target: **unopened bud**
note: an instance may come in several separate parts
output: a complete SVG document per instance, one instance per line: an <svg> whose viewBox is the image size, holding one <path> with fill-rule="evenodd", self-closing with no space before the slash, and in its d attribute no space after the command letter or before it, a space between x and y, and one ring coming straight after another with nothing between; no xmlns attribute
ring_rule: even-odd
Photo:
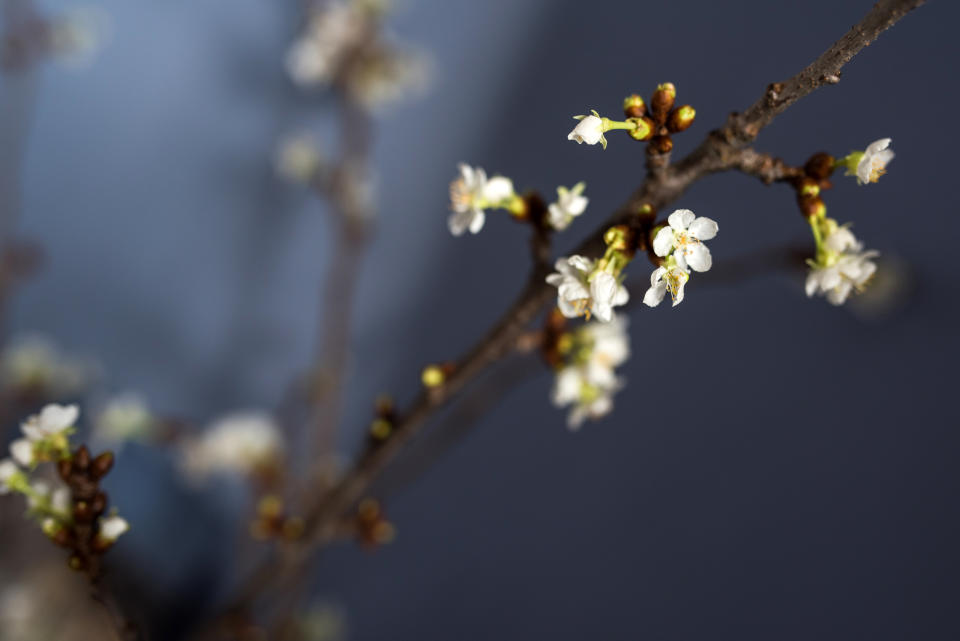
<svg viewBox="0 0 960 641"><path fill-rule="evenodd" d="M429 365L423 369L421 378L423 385L428 388L437 388L444 384L446 376L442 367L438 365Z"/></svg>
<svg viewBox="0 0 960 641"><path fill-rule="evenodd" d="M73 456L73 463L76 468L82 471L86 471L90 464L90 456L89 451L85 445L81 445Z"/></svg>
<svg viewBox="0 0 960 641"><path fill-rule="evenodd" d="M392 431L392 424L387 419L378 418L373 421L370 426L370 433L372 437L378 440L386 440L390 435Z"/></svg>
<svg viewBox="0 0 960 641"><path fill-rule="evenodd" d="M646 106L645 102L641 96L637 94L633 94L624 99L623 107L626 118L640 118L644 116L646 112Z"/></svg>
<svg viewBox="0 0 960 641"><path fill-rule="evenodd" d="M640 141L648 140L654 134L655 123L648 117L638 117L630 120L636 124L635 128L629 130L629 135L634 139Z"/></svg>
<svg viewBox="0 0 960 641"><path fill-rule="evenodd" d="M673 108L676 96L676 87L671 83L665 83L658 86L651 100L651 112L653 116L658 122L663 123L665 120L669 111Z"/></svg>
<svg viewBox="0 0 960 641"><path fill-rule="evenodd" d="M680 132L686 130L693 124L696 113L695 109L689 105L684 105L671 111L668 117L667 126L671 132Z"/></svg>
<svg viewBox="0 0 960 641"><path fill-rule="evenodd" d="M804 172L809 176L818 180L825 180L831 176L835 167L835 159L830 155L824 152L819 152L810 157L804 166Z"/></svg>
<svg viewBox="0 0 960 641"><path fill-rule="evenodd" d="M629 244L630 231L628 227L624 225L619 225L609 228L604 235L604 240L608 247L617 251L626 251Z"/></svg>
<svg viewBox="0 0 960 641"><path fill-rule="evenodd" d="M664 154L669 153L673 147L671 136L667 135L665 136L656 136L651 139L649 149L652 152L656 154Z"/></svg>
<svg viewBox="0 0 960 641"><path fill-rule="evenodd" d="M808 176L798 180L797 191L799 197L816 197L820 195L821 188L818 180Z"/></svg>
<svg viewBox="0 0 960 641"><path fill-rule="evenodd" d="M114 454L110 451L105 451L99 455L92 461L90 471L94 480L100 480L109 473L114 463Z"/></svg>
<svg viewBox="0 0 960 641"><path fill-rule="evenodd" d="M808 218L819 217L825 216L826 212L826 207L824 201L818 196L813 197L798 197L798 204L803 215Z"/></svg>

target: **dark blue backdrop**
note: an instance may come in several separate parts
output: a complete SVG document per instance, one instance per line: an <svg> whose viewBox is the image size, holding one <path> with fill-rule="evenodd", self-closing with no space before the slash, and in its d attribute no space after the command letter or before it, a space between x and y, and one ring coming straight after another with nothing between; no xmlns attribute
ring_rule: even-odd
<svg viewBox="0 0 960 641"><path fill-rule="evenodd" d="M957 639L960 635L957 381L958 327L954 131L957 3L933 2L884 35L848 66L839 85L818 91L781 116L756 144L795 163L820 149L841 153L889 135L898 154L887 177L866 188L842 179L826 199L832 216L855 222L858 236L905 267L909 287L887 314L860 315L803 297L802 275L759 270L736 284L691 283L684 305L632 311L633 358L623 371L630 382L610 419L571 435L547 401L551 377L545 372L510 393L448 457L389 503L400 533L396 543L372 555L346 547L327 555L317 574L317 592L347 608L352 639L780 639ZM270 163L276 137L327 112L324 101L302 97L282 75L282 56L296 25L296 4L247 0L100 1L114 17L114 40L87 72L42 71L24 181L24 232L47 245L51 264L16 301L15 326L48 332L71 349L99 356L112 388L143 390L155 405L202 421L235 407L275 405L292 377L308 366L315 331L317 287L329 250L323 207L275 178ZM372 396L383 390L412 394L421 364L459 354L513 297L526 270L525 236L498 217L477 237L452 239L446 230L447 185L459 160L475 163L545 192L586 179L591 207L561 240L561 250L624 199L642 177L643 148L618 135L606 152L566 142L572 116L592 107L613 115L624 95L670 80L698 111L697 124L676 142L680 154L773 82L793 74L852 26L871 5L865 0L622 2L611 0L406 0L392 21L395 31L434 56L434 83L423 101L404 104L382 117L377 146L381 223L360 291L345 450L362 438ZM166 457L134 446L121 457L112 492L136 527L123 547L123 561L149 571L167 627L224 589L210 577L230 559L212 536L244 512L236 495L219 488L187 500ZM721 234L711 244L716 266L763 248L810 240L788 190L735 174L702 180L677 204L718 220ZM150 554L174 541L168 564L155 568Z"/></svg>

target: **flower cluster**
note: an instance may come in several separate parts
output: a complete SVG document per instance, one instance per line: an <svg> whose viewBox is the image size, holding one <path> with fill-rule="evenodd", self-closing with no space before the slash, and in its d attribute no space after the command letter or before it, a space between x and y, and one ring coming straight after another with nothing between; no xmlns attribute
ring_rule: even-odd
<svg viewBox="0 0 960 641"><path fill-rule="evenodd" d="M717 236L718 224L710 218L698 217L690 210L680 209L673 212L668 218L668 225L659 230L653 240L653 248L656 255L667 259L651 274L651 285L644 297L644 303L650 307L658 306L669 290L674 306L678 305L684 299L684 288L690 276L690 270L705 272L712 267L712 257L704 242Z"/></svg>
<svg viewBox="0 0 960 641"><path fill-rule="evenodd" d="M384 11L383 3L367 0L332 0L310 14L304 31L289 48L286 58L286 70L296 84L306 88L331 85L335 80L341 80L350 96L357 102L371 109L400 98L410 88L418 88L425 84L427 73L426 63L420 56L404 51L382 41L379 36L378 21Z"/></svg>
<svg viewBox="0 0 960 641"><path fill-rule="evenodd" d="M466 231L476 234L484 227L487 209L503 209L519 220L529 218L529 206L527 201L516 193L511 179L498 175L488 178L484 169L460 163L460 174L449 186L452 213L448 219L448 226L453 236L460 236ZM583 194L586 184L581 182L570 189L561 186L557 189L558 199L547 207L542 222L546 227L558 231L566 229L574 219L584 213L589 201Z"/></svg>
<svg viewBox="0 0 960 641"><path fill-rule="evenodd" d="M68 396L81 390L91 377L93 368L80 360L62 353L53 343L40 335L25 335L14 338L0 355L0 386L12 393L47 398Z"/></svg>
<svg viewBox="0 0 960 641"><path fill-rule="evenodd" d="M102 408L95 421L95 437L103 442L119 445L126 441L149 441L157 431L158 421L151 411L145 400L136 394L126 393L110 399Z"/></svg>
<svg viewBox="0 0 960 641"><path fill-rule="evenodd" d="M57 470L63 480L67 481L75 468L84 475L82 485L97 492L95 483L107 473L112 465L112 454L105 453L92 462L85 448L81 447L77 455L71 452L69 440L79 415L79 409L75 406L48 405L21 425L24 437L13 442L10 446L11 458L0 460L0 494L14 493L23 495L27 500L29 516L36 519L47 536L68 547L74 542L71 538L76 512L70 488L62 483L54 484L41 478L31 478L40 462L56 462ZM99 516L106 508L106 498L99 498L91 508L89 502L79 509L82 518L100 517L94 534L104 550L129 529L129 524L115 513L108 516ZM96 505L103 507L98 512Z"/></svg>
<svg viewBox="0 0 960 641"><path fill-rule="evenodd" d="M566 318L585 316L589 319L591 315L603 322L610 322L614 315L613 308L626 304L629 300L629 293L621 283L618 274L613 268L614 264L609 262L601 266L602 260L596 260L577 255L559 258L555 264L556 272L547 276L546 282L558 288L557 306Z"/></svg>
<svg viewBox="0 0 960 641"><path fill-rule="evenodd" d="M192 478L201 479L213 473L232 473L244 475L269 474L279 463L283 449L283 437L277 424L270 416L259 412L243 412L226 416L217 421L197 438L187 439L182 450L184 468Z"/></svg>
<svg viewBox="0 0 960 641"><path fill-rule="evenodd" d="M571 333L565 334L559 342L564 361L557 371L551 396L553 404L558 407L572 406L567 421L569 429L578 429L586 419L596 420L608 414L613 409L613 396L623 385L623 381L615 374L615 369L626 361L630 354L630 349L626 318L616 317L607 323L588 322Z"/></svg>
<svg viewBox="0 0 960 641"><path fill-rule="evenodd" d="M590 115L579 115L573 117L580 122L568 135L568 139L578 143L592 145L600 143L605 150L607 144L605 133L612 130L626 130L633 139L640 141L649 141L649 148L652 153L661 154L669 152L673 145L671 135L686 130L693 124L696 113L692 106L686 104L675 108L676 88L672 83L665 83L658 86L652 96L649 108L641 96L634 94L625 98L623 104L626 120L620 121L601 116L597 111L592 110Z"/></svg>
<svg viewBox="0 0 960 641"><path fill-rule="evenodd" d="M877 270L873 260L880 254L873 250L864 250L862 244L847 227L838 225L836 221L825 216L812 218L810 222L817 245L816 259L809 261L810 271L807 277L805 288L807 296L824 295L832 305L842 305L853 291L861 292Z"/></svg>

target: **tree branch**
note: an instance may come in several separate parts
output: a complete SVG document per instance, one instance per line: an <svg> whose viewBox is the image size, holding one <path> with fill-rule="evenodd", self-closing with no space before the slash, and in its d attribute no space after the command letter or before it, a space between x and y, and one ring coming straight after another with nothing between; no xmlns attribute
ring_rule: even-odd
<svg viewBox="0 0 960 641"><path fill-rule="evenodd" d="M647 206L657 211L678 199L691 184L708 174L737 169L768 182L791 179L795 170L772 158L745 148L776 116L820 86L838 82L841 69L850 59L911 10L923 4L923 0L880 0L857 25L806 68L785 82L772 84L760 99L741 114L733 114L722 128L711 132L700 146L676 164L650 173L644 184L576 249L575 254L597 256L603 250L603 234L611 225L624 224L648 230L653 221L641 215L641 208ZM248 607L261 591L270 585L288 580L315 550L335 538L340 521L383 470L419 432L434 412L448 403L480 373L511 351L518 337L555 295L555 289L544 282L546 270L538 263L518 298L479 342L456 363L456 367L443 386L422 392L396 422L391 437L376 448L366 450L332 490L319 498L306 515L306 537L300 542L292 544L281 557L279 567L269 557L242 589L236 607Z"/></svg>

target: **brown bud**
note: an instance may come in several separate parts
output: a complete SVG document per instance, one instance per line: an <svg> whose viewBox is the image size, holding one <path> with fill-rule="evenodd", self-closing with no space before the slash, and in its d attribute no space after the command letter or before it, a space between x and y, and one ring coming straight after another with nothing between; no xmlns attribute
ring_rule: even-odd
<svg viewBox="0 0 960 641"><path fill-rule="evenodd" d="M658 86L652 97L650 108L654 119L660 124L664 123L668 113L674 106L676 95L676 91L675 86L671 83L665 83Z"/></svg>
<svg viewBox="0 0 960 641"><path fill-rule="evenodd" d="M86 501L77 501L74 506L73 511L73 515L75 520L80 523L87 523L91 522L94 516L94 511L91 504Z"/></svg>
<svg viewBox="0 0 960 641"><path fill-rule="evenodd" d="M804 170L807 175L818 180L826 180L831 176L834 170L834 158L825 152L819 152L810 157L804 166Z"/></svg>
<svg viewBox="0 0 960 641"><path fill-rule="evenodd" d="M798 197L804 198L815 197L819 196L821 188L818 180L815 179L809 176L805 176L796 180L795 184Z"/></svg>
<svg viewBox="0 0 960 641"><path fill-rule="evenodd" d="M95 480L100 480L109 473L114 463L114 454L110 451L105 451L95 458L92 462L90 470L92 478Z"/></svg>
<svg viewBox="0 0 960 641"><path fill-rule="evenodd" d="M96 494L91 502L91 510L95 516L100 516L106 510L108 503L108 496L102 491Z"/></svg>
<svg viewBox="0 0 960 641"><path fill-rule="evenodd" d="M818 196L813 197L798 197L798 204L803 215L808 218L823 216L826 212L826 207L824 201Z"/></svg>
<svg viewBox="0 0 960 641"><path fill-rule="evenodd" d="M75 468L81 471L86 471L90 464L90 455L86 445L81 445L75 453L73 461Z"/></svg>
<svg viewBox="0 0 960 641"><path fill-rule="evenodd" d="M79 572L85 568L85 564L80 556L76 555L72 555L68 560L68 566L73 570Z"/></svg>
<svg viewBox="0 0 960 641"><path fill-rule="evenodd" d="M667 121L667 127L672 132L680 132L686 130L693 124L696 113L695 109L689 105L684 105L675 109L670 112Z"/></svg>
<svg viewBox="0 0 960 641"><path fill-rule="evenodd" d="M72 548L74 543L72 532L65 528L59 528L50 538L55 544L61 547L68 548Z"/></svg>
<svg viewBox="0 0 960 641"><path fill-rule="evenodd" d="M659 154L665 154L670 152L673 147L672 139L668 134L663 136L656 136L651 139L649 149L652 153Z"/></svg>
<svg viewBox="0 0 960 641"><path fill-rule="evenodd" d="M634 94L624 99L623 105L625 116L628 118L642 118L646 113L646 105L642 97L637 94Z"/></svg>
<svg viewBox="0 0 960 641"><path fill-rule="evenodd" d="M70 459L62 459L57 462L57 470L60 477L63 481L69 483L73 470L73 466Z"/></svg>

